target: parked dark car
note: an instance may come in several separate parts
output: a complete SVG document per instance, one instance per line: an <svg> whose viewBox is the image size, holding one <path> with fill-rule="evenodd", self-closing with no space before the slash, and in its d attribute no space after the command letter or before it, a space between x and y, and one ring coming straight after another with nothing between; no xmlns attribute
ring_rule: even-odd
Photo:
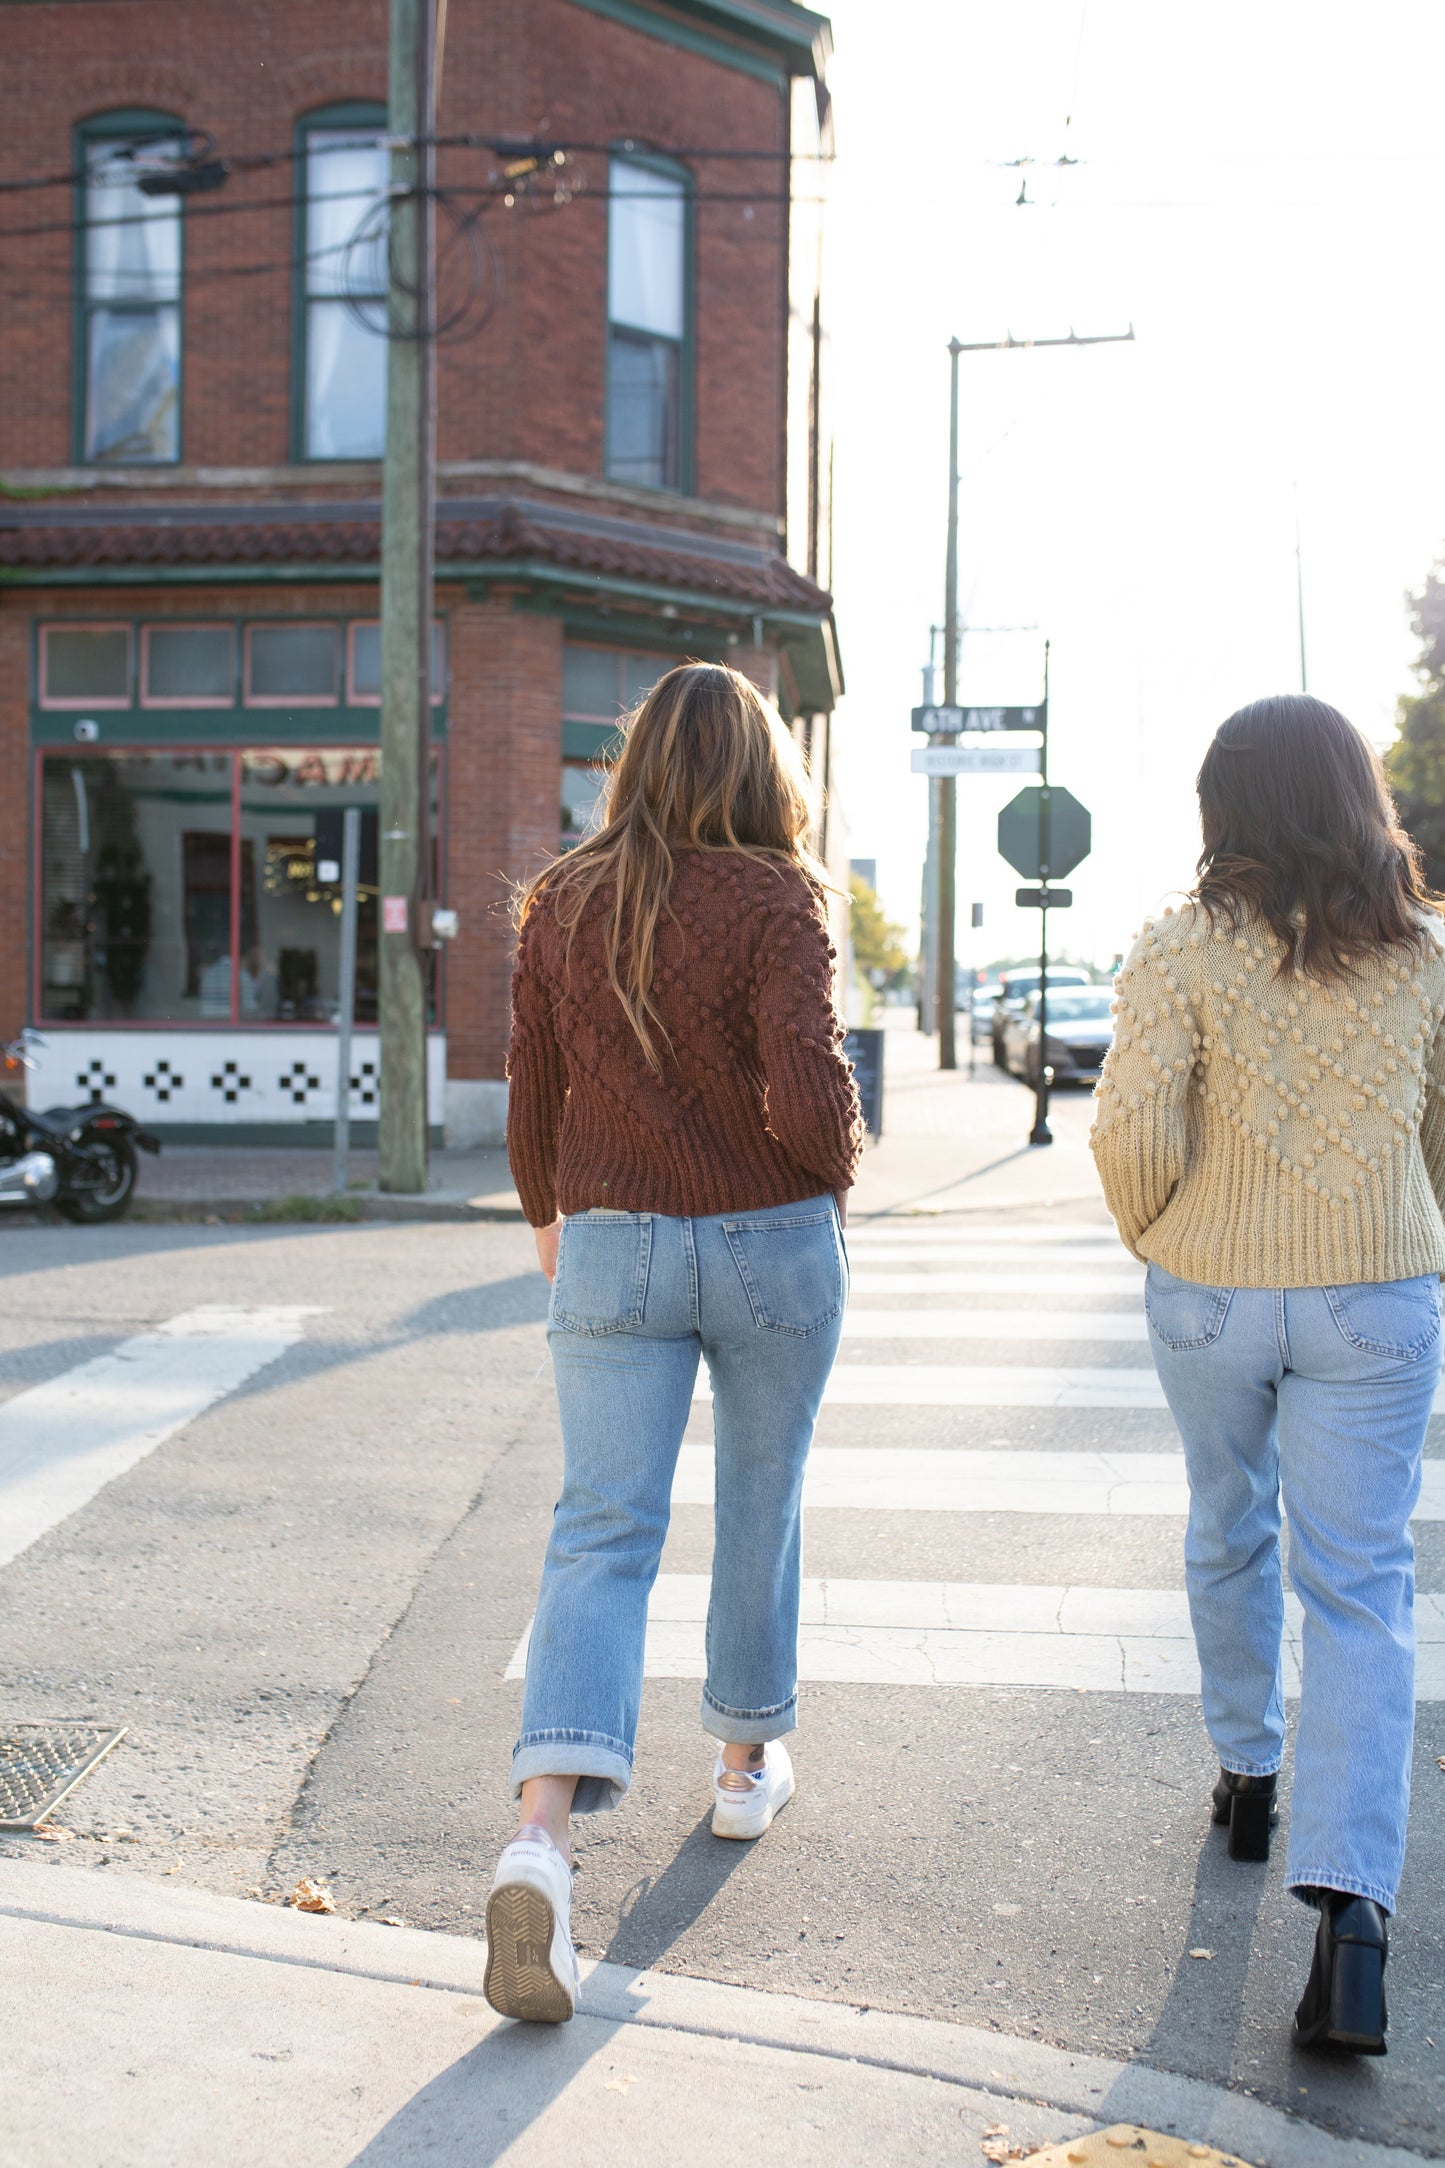
<svg viewBox="0 0 1445 2168"><path fill-rule="evenodd" d="M1037 993L1040 983L1038 966L1012 968L1001 974L1000 991L993 1010L990 1032L994 1063L1001 1069L1008 1068L1003 1037L1009 1022L1022 1016L1029 997ZM1088 987L1092 982L1087 971L1075 967L1051 966L1048 972L1048 989Z"/></svg>
<svg viewBox="0 0 1445 2168"><path fill-rule="evenodd" d="M1095 1082L1114 1035L1111 987L1057 988L1049 986L1047 1030L1042 1059L1051 1067L1055 1084ZM1034 1086L1039 1078L1040 1050L1039 996L1034 992L1021 1015L1011 1019L1006 1036L1006 1066Z"/></svg>

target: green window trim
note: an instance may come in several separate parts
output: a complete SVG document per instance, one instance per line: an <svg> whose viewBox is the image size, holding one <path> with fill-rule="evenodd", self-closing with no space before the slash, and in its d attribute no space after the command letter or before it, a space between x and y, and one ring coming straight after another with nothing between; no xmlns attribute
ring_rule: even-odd
<svg viewBox="0 0 1445 2168"><path fill-rule="evenodd" d="M609 146L608 244L604 273L605 312L603 367L604 404L603 475L611 480L611 343L613 324L610 308L612 233L611 200L612 160L623 160L681 183L683 214L683 336L678 343L679 359L678 410L678 470L676 482L657 487L658 497L689 497L695 494L696 234L695 176L684 165L631 138L613 140ZM647 489L653 485L631 482L627 486Z"/></svg>
<svg viewBox="0 0 1445 2168"><path fill-rule="evenodd" d="M80 123L73 132L72 193L74 241L72 264L71 436L72 462L77 467L141 465L179 465L184 462L185 306L185 222L182 198L177 200L178 229L177 318L179 330L178 349L176 452L172 461L97 462L87 457L86 442L90 302L87 259L89 152L96 142L142 140L161 134L184 133L186 125L180 116L157 109L138 107L101 112Z"/></svg>
<svg viewBox="0 0 1445 2168"><path fill-rule="evenodd" d="M292 314L290 352L289 455L291 462L321 468L342 462L309 454L306 448L307 418L307 320L309 295L307 275L308 209L308 139L312 132L347 128L374 129L384 135L388 126L388 109L384 100L327 103L300 116L293 133L293 228Z"/></svg>

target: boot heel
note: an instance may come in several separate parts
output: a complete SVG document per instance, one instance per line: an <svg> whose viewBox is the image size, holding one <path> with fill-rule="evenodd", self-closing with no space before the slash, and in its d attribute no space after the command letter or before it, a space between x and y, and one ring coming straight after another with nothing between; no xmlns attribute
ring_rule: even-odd
<svg viewBox="0 0 1445 2168"><path fill-rule="evenodd" d="M1379 1948L1357 1943L1338 1943L1335 1948L1331 1984L1329 2038L1331 2043L1367 2052L1384 2052L1385 2012L1383 1984L1384 1955Z"/></svg>
<svg viewBox="0 0 1445 2168"><path fill-rule="evenodd" d="M1274 1803L1273 1792L1234 1793L1230 1801L1228 1856L1235 1861L1264 1862L1269 1858L1271 1825Z"/></svg>

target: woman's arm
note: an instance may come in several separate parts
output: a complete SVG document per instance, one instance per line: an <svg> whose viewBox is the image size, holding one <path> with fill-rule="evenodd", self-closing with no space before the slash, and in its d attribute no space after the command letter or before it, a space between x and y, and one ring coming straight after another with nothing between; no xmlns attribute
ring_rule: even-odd
<svg viewBox="0 0 1445 2168"><path fill-rule="evenodd" d="M820 1189L845 1194L855 1180L864 1134L857 1090L842 1045L844 1030L833 999L834 955L820 903L800 875L793 878L768 919L755 959L751 1005L766 1085L766 1125L792 1159L818 1176Z"/></svg>
<svg viewBox="0 0 1445 2168"><path fill-rule="evenodd" d="M509 1085L506 1138L509 1166L527 1219L535 1229L549 1229L557 1217L556 1172L567 1089L565 1064L554 1029L554 992L544 964L545 925L542 907L534 907L521 932L512 980L512 1019L507 1065Z"/></svg>
<svg viewBox="0 0 1445 2168"><path fill-rule="evenodd" d="M1162 1213L1185 1168L1186 1105L1201 1045L1200 1031L1180 974L1189 941L1190 916L1171 913L1158 923L1148 921L1116 982L1116 1032L1097 1089L1097 1114L1090 1141L1108 1206L1124 1243L1137 1258L1139 1239Z"/></svg>

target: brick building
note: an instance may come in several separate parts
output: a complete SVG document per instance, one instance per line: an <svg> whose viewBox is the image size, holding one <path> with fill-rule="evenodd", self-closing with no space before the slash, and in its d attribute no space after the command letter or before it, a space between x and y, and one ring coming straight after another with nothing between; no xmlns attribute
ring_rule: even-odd
<svg viewBox="0 0 1445 2168"><path fill-rule="evenodd" d="M41 1103L103 1089L161 1130L317 1138L335 1108L339 827L347 804L363 808L363 892L351 1106L356 1123L374 1119L379 497L387 341L373 328L384 267L386 0L257 0L223 10L168 0L0 0L8 123L0 154L0 569L0 1036L29 1024L42 1034ZM500 1134L509 962L508 885L585 828L619 709L681 655L736 662L777 698L808 755L825 853L847 868L823 803L839 674L829 599L829 460L819 291L828 24L790 0L450 0L438 119L442 303L472 310L439 348L434 770L439 889L463 925L437 969L428 1102L433 1131L469 1143ZM146 185L200 146L204 130L230 168L221 187L182 197Z"/></svg>

